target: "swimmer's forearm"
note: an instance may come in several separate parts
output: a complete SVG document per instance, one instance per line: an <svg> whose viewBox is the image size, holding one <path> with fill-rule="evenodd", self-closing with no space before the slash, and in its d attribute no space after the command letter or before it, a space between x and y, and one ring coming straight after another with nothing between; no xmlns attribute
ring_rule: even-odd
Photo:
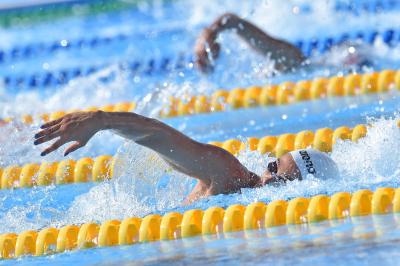
<svg viewBox="0 0 400 266"><path fill-rule="evenodd" d="M161 155L170 163L180 165L185 164L186 160L192 158L195 150L199 150L198 147L200 144L182 133L158 120L139 115L139 114L128 112L101 112L101 117L102 125L100 130L110 129L118 134L139 144L155 151Z"/></svg>
<svg viewBox="0 0 400 266"><path fill-rule="evenodd" d="M198 145L204 145L193 140L179 131L156 119L149 118L132 112L105 112L99 111L102 123L100 130L104 130L109 129L126 138L134 141L141 145L148 147L166 156L167 157L176 156L177 152L181 154L182 150L189 151L192 149L198 151L199 149Z"/></svg>
<svg viewBox="0 0 400 266"><path fill-rule="evenodd" d="M118 134L126 138L136 141L151 135L153 135L157 132L160 127L160 122L157 120L142 116L138 114L129 112L105 112L99 111L101 119L101 130L105 130L107 129L114 130Z"/></svg>
<svg viewBox="0 0 400 266"><path fill-rule="evenodd" d="M299 49L293 45L285 41L274 38L270 36L255 25L248 21L240 18L233 14L228 13L222 16L213 23L209 28L217 35L226 30L236 30L237 34L253 48L264 55L270 57L275 60L280 60L286 57L286 62L282 62L285 66L294 67L301 63L304 59L304 57Z"/></svg>

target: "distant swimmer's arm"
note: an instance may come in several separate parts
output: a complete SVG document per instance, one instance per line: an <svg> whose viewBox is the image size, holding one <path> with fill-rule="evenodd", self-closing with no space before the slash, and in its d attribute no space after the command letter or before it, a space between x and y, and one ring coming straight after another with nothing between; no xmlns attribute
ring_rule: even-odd
<svg viewBox="0 0 400 266"><path fill-rule="evenodd" d="M254 49L263 55L268 56L275 61L277 69L285 71L298 67L304 59L302 52L296 47L288 42L271 37L265 32L250 22L230 13L226 13L220 17L208 27L204 29L197 41L195 48L195 52L197 56L197 64L202 71L206 71L210 69L211 63L208 57L208 52L211 52L212 58L217 58L220 48L216 40L220 33L227 30L235 30L236 33Z"/></svg>
<svg viewBox="0 0 400 266"><path fill-rule="evenodd" d="M69 142L75 142L66 149L64 154L66 155L85 145L93 135L102 130L111 129L120 135L135 142L140 145L150 148L156 152L176 169L186 174L207 182L211 182L216 186L220 186L217 190L226 192L240 188L249 183L247 179L254 178L252 174L232 155L228 152L216 146L201 143L192 139L171 127L155 119L128 112L107 112L98 111L94 112L82 112L69 114L57 120L44 124L41 131L35 135L35 145L43 143L53 139L58 138L54 143L42 152L42 156L54 151L63 145Z"/></svg>

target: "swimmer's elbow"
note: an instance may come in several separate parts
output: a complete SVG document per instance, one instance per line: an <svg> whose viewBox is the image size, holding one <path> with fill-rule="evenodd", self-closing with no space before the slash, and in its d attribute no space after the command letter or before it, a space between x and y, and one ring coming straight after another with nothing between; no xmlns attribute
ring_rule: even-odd
<svg viewBox="0 0 400 266"><path fill-rule="evenodd" d="M235 28L240 20L240 19L236 14L227 12L217 18L217 20L213 23L220 29L230 29Z"/></svg>

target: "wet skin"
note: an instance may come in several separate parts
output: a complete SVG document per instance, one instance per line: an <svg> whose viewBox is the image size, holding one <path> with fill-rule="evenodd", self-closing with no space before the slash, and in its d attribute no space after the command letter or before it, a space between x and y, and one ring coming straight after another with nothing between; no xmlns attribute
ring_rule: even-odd
<svg viewBox="0 0 400 266"><path fill-rule="evenodd" d="M84 146L97 132L110 129L114 132L138 144L153 150L173 168L180 172L197 179L198 183L188 197L186 202L192 202L198 199L212 195L232 193L239 192L241 188L250 188L259 187L269 184L275 184L285 182L299 177L299 171L291 155L287 153L278 160L276 173L266 172L261 176L254 174L239 162L236 157L223 149L215 146L198 142L160 121L130 112L110 112L97 111L93 112L78 112L69 114L59 119L47 123L41 126L41 130L35 136L34 144L38 145L56 139L51 145L44 149L41 155L45 156L67 143L73 142L64 152L64 156Z"/></svg>

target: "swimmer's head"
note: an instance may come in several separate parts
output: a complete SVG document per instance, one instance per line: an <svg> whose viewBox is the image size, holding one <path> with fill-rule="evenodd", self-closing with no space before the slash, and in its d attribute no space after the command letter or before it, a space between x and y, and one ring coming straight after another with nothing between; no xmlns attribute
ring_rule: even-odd
<svg viewBox="0 0 400 266"><path fill-rule="evenodd" d="M325 153L312 149L303 149L291 152L284 155L275 161L270 162L268 165L268 169L264 175L263 175L266 181L265 183L270 183L276 181L283 181L299 179L300 181L310 175L320 179L328 179L338 177L339 173L336 163Z"/></svg>
<svg viewBox="0 0 400 266"><path fill-rule="evenodd" d="M290 153L300 172L302 178L306 178L309 174L313 176L320 179L328 179L335 178L339 176L339 172L338 168L336 164L330 157L330 156L323 152L317 150L311 149L305 149L301 150L297 150Z"/></svg>

